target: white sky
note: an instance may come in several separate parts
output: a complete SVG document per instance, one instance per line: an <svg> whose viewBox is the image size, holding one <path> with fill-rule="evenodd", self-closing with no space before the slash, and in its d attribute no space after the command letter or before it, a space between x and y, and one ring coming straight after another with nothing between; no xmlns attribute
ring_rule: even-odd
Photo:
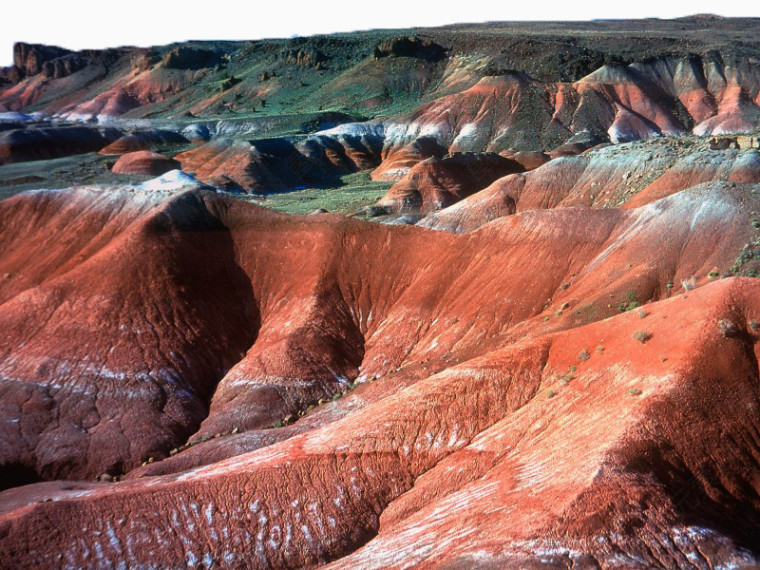
<svg viewBox="0 0 760 570"><path fill-rule="evenodd" d="M192 39L253 39L380 28L402 28L418 26L434 26L464 22L541 20L576 20L649 17L670 18L699 13L715 13L725 16L760 16L760 3L753 0L722 2L711 0L670 1L664 0L602 1L564 0L560 1L452 0L263 0L232 1L226 0L129 0L125 1L83 0L48 0L26 1L10 0L0 10L0 66L12 63L12 44L17 41L58 45L72 49L112 47L124 45L150 46Z"/></svg>

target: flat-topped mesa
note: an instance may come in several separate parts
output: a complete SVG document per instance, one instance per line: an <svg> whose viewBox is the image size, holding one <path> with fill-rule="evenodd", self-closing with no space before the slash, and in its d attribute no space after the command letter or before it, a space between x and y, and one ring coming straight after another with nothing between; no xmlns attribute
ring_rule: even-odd
<svg viewBox="0 0 760 570"><path fill-rule="evenodd" d="M159 118L241 116L257 113L297 113L331 110L386 119L403 127L388 142L390 152L407 146L420 136L433 136L448 151L548 150L557 147L585 129L618 142L676 133L717 134L758 128L758 84L756 20L732 19L551 24L552 34L536 34L541 24L491 24L415 30L413 34L396 30L252 42L190 42L178 45L79 52L19 43L14 67L7 71L0 93L0 109L27 112L40 111L73 119L106 120L115 116Z"/></svg>

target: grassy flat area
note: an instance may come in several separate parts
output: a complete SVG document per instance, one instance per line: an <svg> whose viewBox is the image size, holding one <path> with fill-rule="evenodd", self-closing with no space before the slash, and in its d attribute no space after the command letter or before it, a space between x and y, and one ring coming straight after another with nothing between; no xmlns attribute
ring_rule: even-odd
<svg viewBox="0 0 760 570"><path fill-rule="evenodd" d="M153 177L115 174L110 171L110 166L117 157L89 153L63 158L17 163L0 166L0 200L25 191L44 188L53 189L92 184L117 185L139 184ZM236 198L269 208L293 214L308 214L321 208L333 213L352 213L361 208L374 203L387 192L393 182L371 181L369 170L341 177L341 185L333 187L309 188L265 195L229 194Z"/></svg>
<svg viewBox="0 0 760 570"><path fill-rule="evenodd" d="M311 188L264 195L245 195L235 194L237 198L251 202L261 206L293 214L309 214L321 208L333 213L352 213L360 208L374 203L387 192L393 182L379 181L371 181L370 176L370 171L368 170L341 177L342 185L328 188Z"/></svg>
<svg viewBox="0 0 760 570"><path fill-rule="evenodd" d="M100 184L134 184L142 182L152 177L114 174L110 171L110 167L118 157L100 155L96 153L89 153L54 159L14 163L0 166L0 199L6 198L24 191L36 189L52 189L65 188L77 185Z"/></svg>

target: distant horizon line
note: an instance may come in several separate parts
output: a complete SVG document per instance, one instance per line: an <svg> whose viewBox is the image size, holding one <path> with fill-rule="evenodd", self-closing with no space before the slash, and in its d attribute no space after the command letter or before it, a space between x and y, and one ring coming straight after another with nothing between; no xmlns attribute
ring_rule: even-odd
<svg viewBox="0 0 760 570"><path fill-rule="evenodd" d="M2 48L0 42L0 68L7 68L13 65L13 53L17 44L38 45L61 48L72 52L97 51L116 49L136 48L141 49L193 42L241 42L272 41L325 36L358 34L370 32L439 29L461 26L473 26L495 24L523 23L544 24L611 22L699 20L760 20L760 15L727 16L710 12L698 12L674 17L650 16L629 16L568 19L564 18L552 19L493 19L473 21L464 20L438 24L366 27L350 29L342 29L320 32L285 35L269 35L246 37L208 37L173 39L167 41L103 44L86 47L68 45L64 42L54 41L49 42L23 39L12 40L5 45L10 45L10 52ZM6 56L10 56L10 61L6 60Z"/></svg>

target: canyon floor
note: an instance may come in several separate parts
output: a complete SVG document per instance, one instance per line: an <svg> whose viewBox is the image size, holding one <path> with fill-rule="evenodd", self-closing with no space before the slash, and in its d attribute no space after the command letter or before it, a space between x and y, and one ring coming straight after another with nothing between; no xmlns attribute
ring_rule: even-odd
<svg viewBox="0 0 760 570"><path fill-rule="evenodd" d="M16 44L13 66L0 70L0 560L2 568L758 568L760 560L760 20L699 16L674 20L471 25L244 42L207 42L76 52L50 46Z"/></svg>

